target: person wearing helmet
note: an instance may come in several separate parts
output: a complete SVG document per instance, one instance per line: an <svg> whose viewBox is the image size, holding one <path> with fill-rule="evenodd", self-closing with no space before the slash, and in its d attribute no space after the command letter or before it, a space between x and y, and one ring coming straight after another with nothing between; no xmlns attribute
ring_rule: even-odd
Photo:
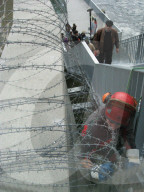
<svg viewBox="0 0 144 192"><path fill-rule="evenodd" d="M106 93L103 97L103 102L105 103L105 107L101 107L96 111L92 113L86 122L81 134L82 138L81 152L82 158L81 164L83 168L91 169L91 177L96 178L100 181L106 180L108 176L114 172L114 168L113 165L119 160L122 146L127 150L136 148L135 144L134 135L132 127L132 124L136 109L137 104L135 99L127 93L123 92L117 92L112 95L110 93Z"/></svg>

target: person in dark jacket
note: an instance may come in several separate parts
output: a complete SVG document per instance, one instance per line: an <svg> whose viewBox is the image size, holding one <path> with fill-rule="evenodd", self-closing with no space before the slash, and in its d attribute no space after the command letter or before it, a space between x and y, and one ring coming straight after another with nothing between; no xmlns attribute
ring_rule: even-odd
<svg viewBox="0 0 144 192"><path fill-rule="evenodd" d="M72 34L72 41L76 44L78 44L81 40L81 38L77 30L73 32L75 33Z"/></svg>
<svg viewBox="0 0 144 192"><path fill-rule="evenodd" d="M72 27L72 32L74 33L77 29L77 27L75 23L74 23Z"/></svg>
<svg viewBox="0 0 144 192"><path fill-rule="evenodd" d="M119 159L121 154L120 149L124 146L127 151L131 149L135 149L135 145L134 134L131 124L135 114L137 104L135 99L127 93L123 92L117 92L112 95L108 93L104 95L103 100L106 104L106 106L101 108L96 111L92 113L86 122L81 134L82 138L81 153L82 159L81 164L83 168L92 169L95 164L98 169L103 170L101 171L107 173L111 173L114 171L112 165L116 163ZM97 171L97 178L100 180L106 180L106 174L102 174Z"/></svg>
<svg viewBox="0 0 144 192"><path fill-rule="evenodd" d="M116 51L118 54L119 50L119 39L118 34L116 30L112 28L113 22L111 20L107 20L106 23L105 27L98 30L96 34L94 35L93 39L95 43L96 49L97 50L99 51L99 57L98 59L100 63L102 63L111 64L112 60L112 54L114 46L115 44L116 48Z"/></svg>
<svg viewBox="0 0 144 192"><path fill-rule="evenodd" d="M83 31L82 32L80 35L81 40L85 40L87 38L86 33L87 32Z"/></svg>

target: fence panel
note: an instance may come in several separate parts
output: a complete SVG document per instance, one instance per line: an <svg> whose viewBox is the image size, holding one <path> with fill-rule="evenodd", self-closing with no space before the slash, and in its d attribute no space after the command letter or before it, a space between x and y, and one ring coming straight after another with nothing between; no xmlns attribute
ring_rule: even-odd
<svg viewBox="0 0 144 192"><path fill-rule="evenodd" d="M140 63L144 63L144 33L137 36L133 37L132 37L128 39L121 41L120 46L121 44L122 49L123 47L126 53L127 51L127 53L129 57L130 62L137 64L137 63L139 64Z"/></svg>

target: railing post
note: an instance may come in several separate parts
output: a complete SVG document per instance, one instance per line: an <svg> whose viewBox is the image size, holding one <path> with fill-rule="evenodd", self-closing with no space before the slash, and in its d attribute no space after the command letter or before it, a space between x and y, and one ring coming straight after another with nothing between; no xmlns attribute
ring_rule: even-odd
<svg viewBox="0 0 144 192"><path fill-rule="evenodd" d="M137 53L136 51L135 59L136 63L141 63L142 62L143 52L142 52L144 48L143 45L144 47L144 42L143 44L144 40L144 33L140 34L138 42Z"/></svg>
<svg viewBox="0 0 144 192"><path fill-rule="evenodd" d="M144 98L142 98L141 105L139 113L139 117L137 125L136 136L136 146L140 151L140 155L141 153L144 157L144 132L143 130L144 126L143 128L144 122L144 117L143 119L144 113L143 109L144 107ZM143 90L143 95L144 93L144 88Z"/></svg>

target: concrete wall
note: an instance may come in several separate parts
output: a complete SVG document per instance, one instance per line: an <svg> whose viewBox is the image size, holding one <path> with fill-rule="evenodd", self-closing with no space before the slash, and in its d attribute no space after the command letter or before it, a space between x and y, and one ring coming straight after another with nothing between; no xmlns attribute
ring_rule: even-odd
<svg viewBox="0 0 144 192"><path fill-rule="evenodd" d="M15 69L5 70L0 70L0 100L8 103L8 107L0 113L0 127L6 131L5 127L9 127L12 131L11 133L3 134L1 129L0 140L0 151L7 155L5 157L1 154L1 162L0 165L3 172L1 175L3 185L0 185L0 190L5 191L47 191L52 192L54 191L69 192L69 178L68 155L66 146L65 113L64 94L65 96L63 64L61 51L60 28L59 20L52 6L50 1L28 0L30 1L16 0L14 2L14 12L13 14L14 22L6 42L9 44L5 47L2 53L1 59L3 62L4 67L15 67ZM37 129L44 126L59 128L62 131ZM11 104L13 100L19 101L13 109ZM43 98L47 98L49 102L43 103L38 103ZM29 127L29 130L20 132L21 127ZM63 187L58 187L59 184L63 184L67 182L67 186ZM23 99L27 101L25 104L19 105L18 103L23 101ZM37 102L27 102L34 98ZM35 127L35 130L32 131L31 127ZM63 155L59 153L63 150L64 151ZM38 67L42 65L42 69ZM25 153L25 157L21 154ZM3 157L6 161L2 161ZM16 131L13 130L17 127ZM58 146L63 145L63 147ZM46 149L44 153L42 152Z"/></svg>

